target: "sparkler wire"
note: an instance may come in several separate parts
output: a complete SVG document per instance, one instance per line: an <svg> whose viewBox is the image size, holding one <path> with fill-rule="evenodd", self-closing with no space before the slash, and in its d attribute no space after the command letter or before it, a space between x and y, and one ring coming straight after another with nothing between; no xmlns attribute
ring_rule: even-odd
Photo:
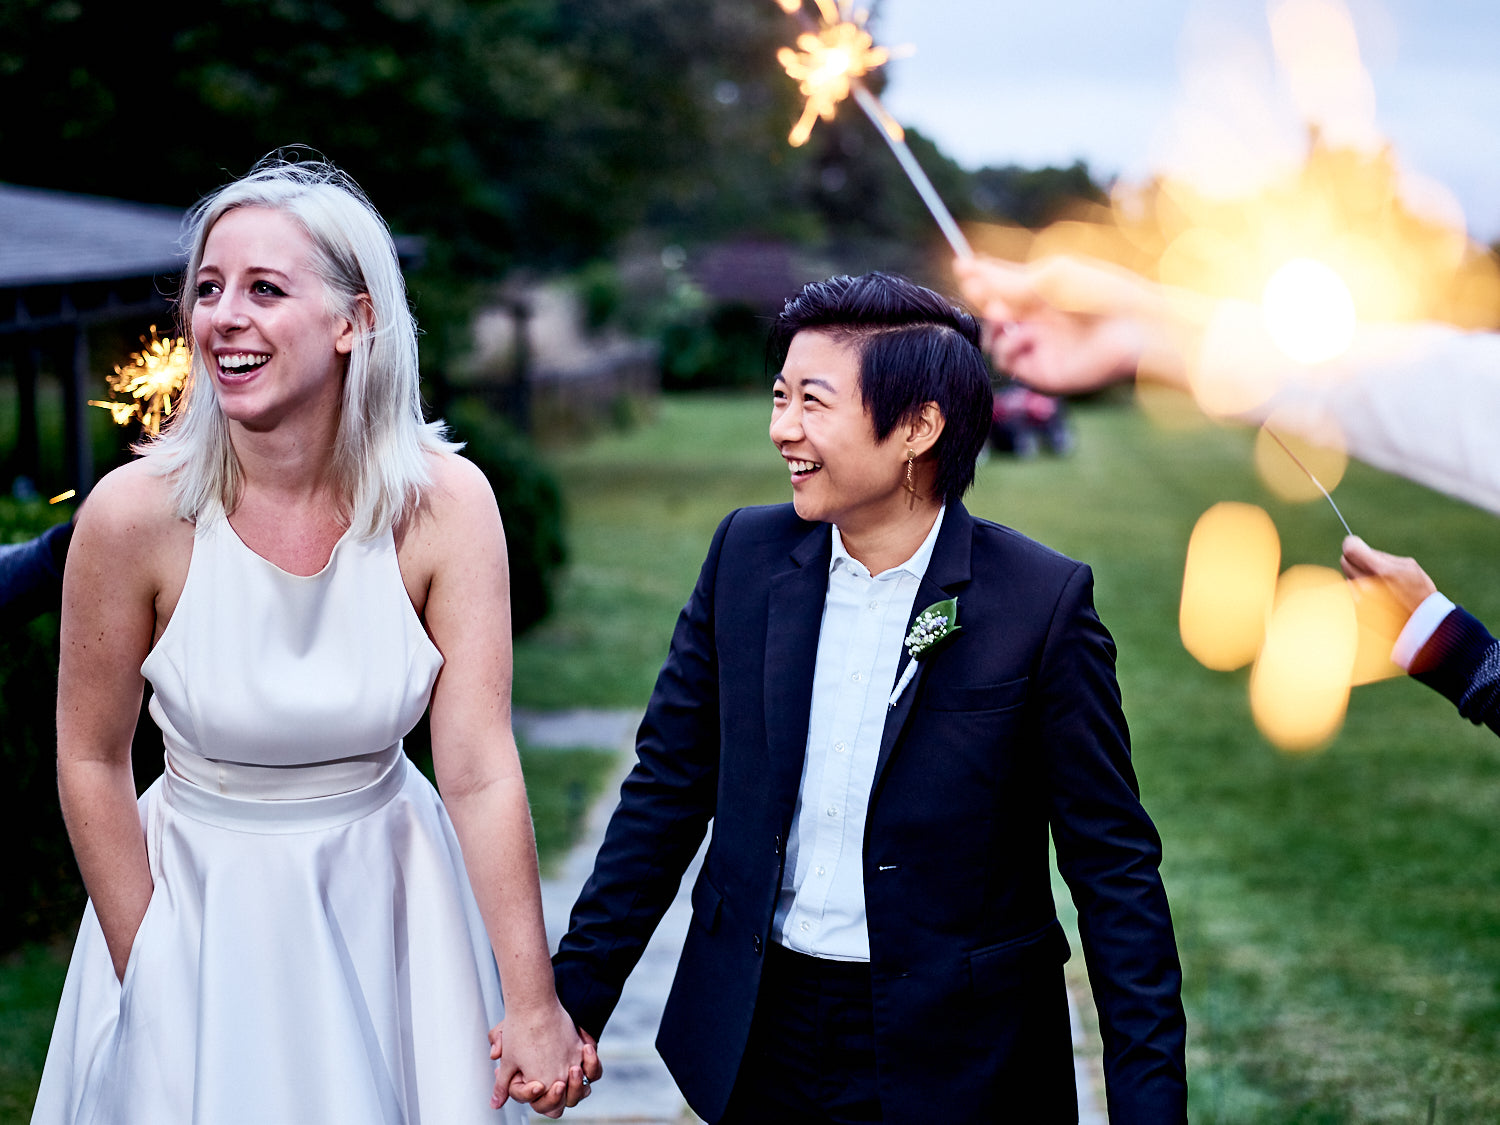
<svg viewBox="0 0 1500 1125"><path fill-rule="evenodd" d="M1262 426L1265 431L1286 453L1297 466L1319 490L1332 508L1349 535L1354 535L1348 524L1331 495L1311 470L1303 463L1283 440L1272 430L1266 426Z"/></svg>
<svg viewBox="0 0 1500 1125"><path fill-rule="evenodd" d="M959 258L970 259L974 257L972 248L938 193L903 139L894 134L888 123L889 119L877 97L860 80L856 79L851 83L852 95L883 137Z"/></svg>

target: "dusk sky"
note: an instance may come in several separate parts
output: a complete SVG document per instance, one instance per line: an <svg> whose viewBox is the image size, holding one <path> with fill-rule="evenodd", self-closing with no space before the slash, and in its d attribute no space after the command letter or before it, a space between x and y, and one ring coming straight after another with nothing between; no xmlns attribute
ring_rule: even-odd
<svg viewBox="0 0 1500 1125"><path fill-rule="evenodd" d="M1030 166L1086 161L1099 177L1137 180L1201 152L1203 146L1181 139L1180 124L1212 115L1225 124L1220 133L1284 155L1301 144L1302 127L1274 52L1266 3L1249 0L1055 0L1037 4L1004 0L877 0L872 29L881 45L915 47L915 54L892 61L885 100L896 118L936 139L944 151L968 167L1012 163ZM1486 0L1322 0L1352 16L1361 62L1374 92L1374 128L1394 145L1403 168L1436 181L1456 197L1472 233L1488 241L1500 236L1500 2Z"/></svg>

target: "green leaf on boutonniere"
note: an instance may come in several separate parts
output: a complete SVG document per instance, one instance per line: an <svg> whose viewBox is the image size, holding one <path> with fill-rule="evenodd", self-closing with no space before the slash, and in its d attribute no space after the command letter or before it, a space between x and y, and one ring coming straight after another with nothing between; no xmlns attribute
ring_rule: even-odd
<svg viewBox="0 0 1500 1125"><path fill-rule="evenodd" d="M905 644L914 660L923 660L962 631L958 623L958 612L957 599L953 598L929 606L916 617L905 640Z"/></svg>
<svg viewBox="0 0 1500 1125"><path fill-rule="evenodd" d="M917 615L904 642L912 657L890 695L888 707L894 707L906 687L914 677L919 662L925 659L962 631L957 623L958 615L957 599L953 598L930 606Z"/></svg>

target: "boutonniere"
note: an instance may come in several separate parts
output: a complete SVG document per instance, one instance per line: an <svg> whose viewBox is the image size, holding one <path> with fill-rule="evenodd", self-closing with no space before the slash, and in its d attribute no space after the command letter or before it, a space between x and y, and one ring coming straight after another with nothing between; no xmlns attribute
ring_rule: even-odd
<svg viewBox="0 0 1500 1125"><path fill-rule="evenodd" d="M915 618L904 642L911 656L901 677L896 684L889 699L888 707L894 707L906 687L914 676L919 662L927 658L962 631L958 623L957 599L953 598L928 606Z"/></svg>

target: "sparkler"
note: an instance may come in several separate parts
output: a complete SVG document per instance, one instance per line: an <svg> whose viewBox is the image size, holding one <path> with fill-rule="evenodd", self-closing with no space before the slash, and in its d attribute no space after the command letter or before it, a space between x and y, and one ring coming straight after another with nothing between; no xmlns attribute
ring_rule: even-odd
<svg viewBox="0 0 1500 1125"><path fill-rule="evenodd" d="M158 433L162 421L171 414L175 398L179 395L190 368L191 356L184 338L158 338L156 326L152 324L149 338L141 336L145 350L131 354L131 363L127 366L115 365L113 375L105 376L111 395L110 400L88 400L88 404L109 410L116 425L124 425L137 418L145 431L153 435Z"/></svg>
<svg viewBox="0 0 1500 1125"><path fill-rule="evenodd" d="M1286 453L1297 466L1317 488L1328 502L1349 535L1354 534L1328 491L1322 484L1314 473L1302 462L1285 442L1270 427L1262 426L1265 431Z"/></svg>
<svg viewBox="0 0 1500 1125"><path fill-rule="evenodd" d="M881 134L959 258L973 258L973 251L944 202L906 144L904 130L863 82L863 77L889 60L892 52L876 45L865 26L869 12L853 9L849 0L815 0L821 19L821 26L803 32L796 40L796 49L782 47L776 56L790 77L799 82L799 91L807 98L802 115L788 137L794 148L807 142L816 119L833 120L839 103L852 96ZM802 0L775 0L785 13L802 16Z"/></svg>

